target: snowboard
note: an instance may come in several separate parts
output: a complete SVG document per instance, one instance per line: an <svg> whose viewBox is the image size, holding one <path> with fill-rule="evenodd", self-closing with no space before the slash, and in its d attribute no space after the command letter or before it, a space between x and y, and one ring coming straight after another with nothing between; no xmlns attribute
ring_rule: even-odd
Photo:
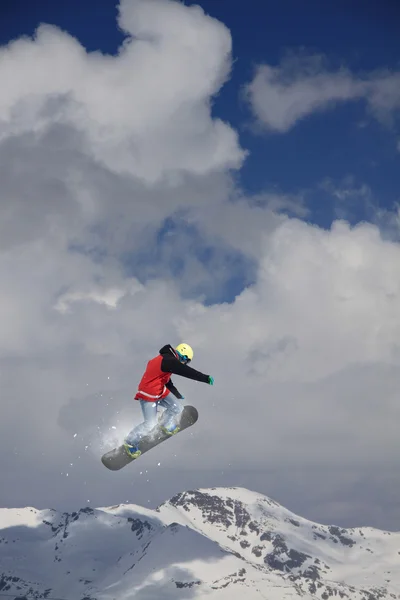
<svg viewBox="0 0 400 600"><path fill-rule="evenodd" d="M184 430L195 424L198 419L198 412L196 408L192 406L186 405L182 412L180 422L180 429L175 435L169 435L165 433L157 426L148 435L143 437L138 445L142 455L136 458L130 457L123 445L109 451L101 457L101 461L105 467L112 471L116 471L121 469L133 461L138 459L144 454L161 443L179 434Z"/></svg>

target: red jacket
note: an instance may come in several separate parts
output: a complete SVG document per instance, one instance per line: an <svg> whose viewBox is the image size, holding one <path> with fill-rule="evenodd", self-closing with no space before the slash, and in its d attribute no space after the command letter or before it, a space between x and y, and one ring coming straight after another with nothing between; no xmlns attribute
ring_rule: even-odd
<svg viewBox="0 0 400 600"><path fill-rule="evenodd" d="M161 371L161 364L164 356L159 355L149 361L145 371L139 384L135 399L139 399L154 402L166 397L170 391L165 385L171 380L171 373Z"/></svg>
<svg viewBox="0 0 400 600"><path fill-rule="evenodd" d="M160 349L159 355L149 361L138 387L138 390L134 398L137 400L143 400L151 402L155 402L164 398L171 392L178 398L183 398L171 381L171 375L172 373L194 380L206 383L209 381L209 376L198 371L187 365L182 364L179 360L177 353L171 345L167 344Z"/></svg>

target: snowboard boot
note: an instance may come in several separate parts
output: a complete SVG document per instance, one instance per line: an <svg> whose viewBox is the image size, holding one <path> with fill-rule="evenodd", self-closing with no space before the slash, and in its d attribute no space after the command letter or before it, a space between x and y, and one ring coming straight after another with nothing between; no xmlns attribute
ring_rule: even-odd
<svg viewBox="0 0 400 600"><path fill-rule="evenodd" d="M132 458L137 458L141 455L141 451L137 446L133 446L125 442L123 445L128 455Z"/></svg>
<svg viewBox="0 0 400 600"><path fill-rule="evenodd" d="M177 425L173 425L169 427L163 426L161 426L161 430L166 434L169 435L173 435L179 432L180 431L180 427Z"/></svg>

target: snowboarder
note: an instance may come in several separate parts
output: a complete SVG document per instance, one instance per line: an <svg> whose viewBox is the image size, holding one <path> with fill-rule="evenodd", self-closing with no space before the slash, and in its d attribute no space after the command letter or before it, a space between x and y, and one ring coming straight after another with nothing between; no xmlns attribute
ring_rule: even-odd
<svg viewBox="0 0 400 600"><path fill-rule="evenodd" d="M171 381L172 373L194 380L213 385L215 380L210 375L206 375L188 366L193 358L193 350L187 343L181 343L174 349L169 343L159 350L159 354L148 362L146 369L139 384L138 389L134 399L140 401L144 421L128 433L124 441L124 446L127 452L131 457L136 458L141 454L138 444L141 438L150 432L157 424L157 413L159 405L165 409L159 424L164 433L172 436L179 431L179 421L183 406L181 402L184 398Z"/></svg>

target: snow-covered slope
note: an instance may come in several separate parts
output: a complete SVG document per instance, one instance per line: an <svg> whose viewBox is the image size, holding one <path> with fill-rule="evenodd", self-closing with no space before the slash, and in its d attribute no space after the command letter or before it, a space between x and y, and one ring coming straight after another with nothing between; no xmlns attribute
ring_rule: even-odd
<svg viewBox="0 0 400 600"><path fill-rule="evenodd" d="M312 599L391 600L400 599L400 534L380 531L371 528L349 529L319 525L295 515L267 497L241 488L215 488L190 491L179 494L153 511L132 504L94 509L86 508L71 514L31 509L0 509L0 592L18 596L54 597L67 599L130 600L196 599L223 600L269 600Z"/></svg>

